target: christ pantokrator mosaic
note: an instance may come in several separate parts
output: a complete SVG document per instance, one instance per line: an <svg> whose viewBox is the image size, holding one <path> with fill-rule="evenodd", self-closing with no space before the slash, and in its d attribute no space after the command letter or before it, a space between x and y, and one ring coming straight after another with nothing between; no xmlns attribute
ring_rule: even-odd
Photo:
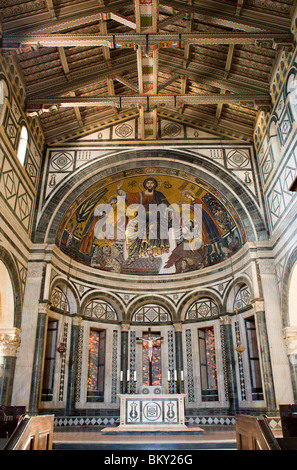
<svg viewBox="0 0 297 470"><path fill-rule="evenodd" d="M76 260L102 270L119 273L143 275L170 274L199 270L224 260L237 251L245 243L245 236L240 220L230 203L215 189L205 182L189 174L166 168L146 168L120 172L96 183L85 194L81 204L70 207L62 222L58 232L57 243L62 250ZM168 236L164 237L160 236L159 219L152 223L150 217L150 212L153 205L166 210L173 206L178 207L189 206L189 220L179 217L179 232L174 228L169 214ZM200 243L195 243L195 235L190 239L185 235L187 228L190 229L196 217L194 207L202 208ZM134 235L139 223L137 216L140 204L145 212L146 233L157 234L152 239L148 236L140 238ZM114 209L108 214L101 209L106 206Z"/></svg>

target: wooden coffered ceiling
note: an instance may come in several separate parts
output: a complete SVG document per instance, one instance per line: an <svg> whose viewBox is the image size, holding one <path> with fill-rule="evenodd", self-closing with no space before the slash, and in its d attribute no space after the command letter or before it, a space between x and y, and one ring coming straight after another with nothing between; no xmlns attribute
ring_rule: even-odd
<svg viewBox="0 0 297 470"><path fill-rule="evenodd" d="M291 18L295 4L294 0L273 1L267 0L136 0L132 1L110 0L36 0L32 1L12 0L1 0L2 12L2 53L13 55L26 87L26 111L29 116L39 117L47 142L80 129L89 128L96 123L124 120L133 113L139 115L142 140L151 141L157 139L157 120L163 115L180 122L189 120L197 126L224 134L228 131L245 139L252 139L253 129L259 110L270 108L269 82L277 57L283 47L292 47Z"/></svg>

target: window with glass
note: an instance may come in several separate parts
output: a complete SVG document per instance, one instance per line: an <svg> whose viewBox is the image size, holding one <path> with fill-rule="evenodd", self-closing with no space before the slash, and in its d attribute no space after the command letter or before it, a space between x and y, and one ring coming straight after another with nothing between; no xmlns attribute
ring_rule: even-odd
<svg viewBox="0 0 297 470"><path fill-rule="evenodd" d="M247 350L248 354L249 366L251 381L252 396L252 400L263 400L264 398L262 385L261 370L260 365L258 343L257 338L255 321L254 316L245 320L246 333L247 339Z"/></svg>
<svg viewBox="0 0 297 470"><path fill-rule="evenodd" d="M106 330L101 330L91 329L89 339L89 352L88 369L87 392L87 401L92 402L100 402L104 400L104 388L105 366L105 357L106 335Z"/></svg>
<svg viewBox="0 0 297 470"><path fill-rule="evenodd" d="M41 397L42 401L53 401L54 385L54 380L56 360L57 342L58 325L58 321L49 319L48 322L45 353L44 366L43 380L42 387L42 395Z"/></svg>
<svg viewBox="0 0 297 470"><path fill-rule="evenodd" d="M5 92L5 85L3 80L0 80L0 119L2 116L4 108ZM0 121L0 125L2 121L2 119L1 118Z"/></svg>
<svg viewBox="0 0 297 470"><path fill-rule="evenodd" d="M198 336L199 349L200 363L201 387L202 401L218 401L218 395L217 372L216 361L215 346L214 327L207 327L209 328L198 329Z"/></svg>
<svg viewBox="0 0 297 470"><path fill-rule="evenodd" d="M88 303L84 311L84 315L90 318L100 320L117 321L117 314L114 308L108 303L102 300L98 299L94 299Z"/></svg>
<svg viewBox="0 0 297 470"><path fill-rule="evenodd" d="M217 304L210 298L204 297L206 298L201 298L194 302L189 308L186 314L185 320L189 320L196 321L211 317L218 316L219 312Z"/></svg>
<svg viewBox="0 0 297 470"><path fill-rule="evenodd" d="M21 164L23 165L25 161L26 152L27 148L28 138L28 132L25 126L23 126L21 130L20 138L17 152L17 156Z"/></svg>
<svg viewBox="0 0 297 470"><path fill-rule="evenodd" d="M157 304L146 304L140 307L134 314L132 318L132 322L141 323L165 323L171 321L171 316L169 312L162 306Z"/></svg>
<svg viewBox="0 0 297 470"><path fill-rule="evenodd" d="M247 285L242 285L238 291L237 291L234 302L234 310L236 306L238 310L240 310L246 308L251 307L251 295L249 289Z"/></svg>
<svg viewBox="0 0 297 470"><path fill-rule="evenodd" d="M66 295L61 288L57 286L54 289L51 296L51 307L57 311L61 311L64 313L68 313L70 312L70 308L68 299Z"/></svg>

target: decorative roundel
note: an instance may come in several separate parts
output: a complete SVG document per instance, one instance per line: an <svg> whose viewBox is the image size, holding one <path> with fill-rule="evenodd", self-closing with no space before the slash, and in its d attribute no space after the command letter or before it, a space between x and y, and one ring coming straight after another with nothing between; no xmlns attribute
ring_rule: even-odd
<svg viewBox="0 0 297 470"><path fill-rule="evenodd" d="M143 415L146 420L151 421L155 421L159 419L161 415L162 410L160 404L156 402L149 402L145 404L143 408Z"/></svg>

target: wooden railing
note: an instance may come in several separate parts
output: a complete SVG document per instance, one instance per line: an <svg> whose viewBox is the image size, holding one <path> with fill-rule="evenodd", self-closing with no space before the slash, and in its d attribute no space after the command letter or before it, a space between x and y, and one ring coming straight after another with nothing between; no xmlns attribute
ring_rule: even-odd
<svg viewBox="0 0 297 470"><path fill-rule="evenodd" d="M19 423L17 427L7 442L3 449L4 450L52 450L54 419L54 415L35 416L31 417L26 415Z"/></svg>
<svg viewBox="0 0 297 470"><path fill-rule="evenodd" d="M236 422L236 432L237 450L282 450L277 440L274 436L271 430L266 416L258 416L240 415L235 416Z"/></svg>

